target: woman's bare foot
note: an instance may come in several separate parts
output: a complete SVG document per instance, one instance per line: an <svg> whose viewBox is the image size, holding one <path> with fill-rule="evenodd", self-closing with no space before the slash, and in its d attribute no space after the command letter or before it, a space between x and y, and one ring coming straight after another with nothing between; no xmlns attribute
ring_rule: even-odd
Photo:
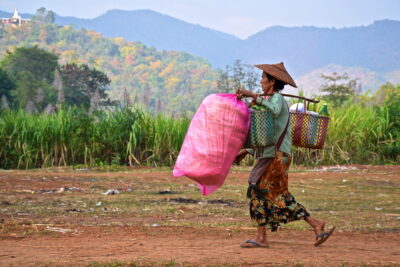
<svg viewBox="0 0 400 267"><path fill-rule="evenodd" d="M332 227L328 232L324 232L325 224L325 222L323 221L318 220L310 216L309 216L305 218L305 220L306 222L311 225L314 230L316 237L316 241L313 245L317 247L323 243L331 236L335 229L335 226Z"/></svg>
<svg viewBox="0 0 400 267"><path fill-rule="evenodd" d="M241 246L243 248L268 248L269 246L266 234L266 230L264 226L260 226L258 227L257 228L257 237L253 240L248 240L242 243Z"/></svg>
<svg viewBox="0 0 400 267"><path fill-rule="evenodd" d="M323 233L324 231L325 226L325 222L323 221L318 220L311 216L309 216L305 218L305 221L312 227L314 231L316 236L317 236Z"/></svg>
<svg viewBox="0 0 400 267"><path fill-rule="evenodd" d="M243 248L269 248L269 246L268 241L261 241L256 239L254 240L248 240L242 243L241 246Z"/></svg>
<svg viewBox="0 0 400 267"><path fill-rule="evenodd" d="M317 236L323 233L324 231L325 226L325 222L323 221L318 221L318 224L317 222L314 228L313 226L315 234ZM323 237L319 237L318 239L317 237L317 240L322 238Z"/></svg>

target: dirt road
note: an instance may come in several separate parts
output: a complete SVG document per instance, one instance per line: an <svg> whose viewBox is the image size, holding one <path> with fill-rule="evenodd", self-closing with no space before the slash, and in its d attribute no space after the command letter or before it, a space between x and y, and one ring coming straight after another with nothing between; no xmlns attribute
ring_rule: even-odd
<svg viewBox="0 0 400 267"><path fill-rule="evenodd" d="M218 265L260 266L289 265L339 266L343 264L350 266L365 264L369 266L391 265L395 266L400 264L400 234L384 234L336 233L326 244L317 248L313 247L312 233L307 231L284 230L270 236L270 249L243 249L238 246L241 242L252 236L252 231L248 230L229 229L205 229L182 227L151 227L73 227L75 232L63 234L55 234L51 236L36 236L28 238L18 239L10 237L1 241L0 263L4 266L8 265L19 266L63 265L67 266L84 265L93 262L111 262L115 260L126 262L164 264L171 262L181 265L207 266ZM67 230L69 226L60 226Z"/></svg>
<svg viewBox="0 0 400 267"><path fill-rule="evenodd" d="M135 266L400 266L400 232L358 231L343 230L339 224L335 233L325 244L317 248L313 246L314 236L312 232L307 230L281 229L275 233L269 233L270 248L244 249L240 247L240 243L254 236L254 228L237 226L200 227L151 225L138 213L131 213L138 217L127 221L125 216L111 218L113 222L98 219L95 224L88 214L60 221L55 214L34 213L30 215L10 212L12 205L26 205L36 195L35 191L62 187L67 181L70 187L75 186L83 190L89 187L90 183L78 178L82 176L89 180L93 177L107 176L105 189L115 186L131 185L133 180L142 179L162 181L171 176L168 171L161 171L145 173L111 174L94 173L76 174L55 172L1 171L0 176L0 187L2 206L0 217L0 266L86 266L94 262L99 266L119 266L109 264L116 261ZM374 181L385 181L386 185L398 187L400 183L400 167L370 167L370 174L374 177ZM318 173L304 173L300 171L292 174L292 180L315 179L319 177ZM336 179L341 181L348 173L335 172L325 174L326 179ZM230 180L231 184L244 183L247 173L240 173ZM54 194L40 193L40 201L48 201ZM119 181L118 176L135 176L127 180ZM72 192L69 198L79 198L79 192ZM201 220L201 215L193 214L192 221ZM188 181L175 180L179 187ZM234 220L248 220L244 215ZM57 174L57 179L48 179L43 180L43 176L55 178ZM84 197L91 197L87 192ZM159 221L165 217L159 216Z"/></svg>

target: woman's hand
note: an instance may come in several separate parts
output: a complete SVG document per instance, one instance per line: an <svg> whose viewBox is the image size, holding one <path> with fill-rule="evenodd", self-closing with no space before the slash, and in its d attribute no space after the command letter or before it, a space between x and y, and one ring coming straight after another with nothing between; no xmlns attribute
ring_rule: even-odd
<svg viewBox="0 0 400 267"><path fill-rule="evenodd" d="M238 96L239 97L251 97L255 99L257 96L258 95L253 92L249 90L242 89L238 89L236 92L236 93Z"/></svg>
<svg viewBox="0 0 400 267"><path fill-rule="evenodd" d="M254 105L258 105L257 104L255 100L252 100L248 107L250 108L254 106Z"/></svg>
<svg viewBox="0 0 400 267"><path fill-rule="evenodd" d="M248 151L244 149L245 150L241 150L236 157L234 161L235 164L239 164L245 157L245 156L250 153Z"/></svg>

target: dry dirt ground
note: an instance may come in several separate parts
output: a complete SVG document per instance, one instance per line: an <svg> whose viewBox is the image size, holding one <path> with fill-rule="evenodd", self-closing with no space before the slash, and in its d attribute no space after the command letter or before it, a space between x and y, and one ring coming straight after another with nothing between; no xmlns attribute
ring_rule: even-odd
<svg viewBox="0 0 400 267"><path fill-rule="evenodd" d="M100 213L87 214L72 206L57 210L51 209L57 196L70 199L90 198L96 188L117 188L121 191L128 192L130 187L141 189L147 183L167 183L172 188L182 188L191 182L186 179L173 179L169 170L135 169L113 172L99 172L72 170L50 169L27 171L0 171L0 266L178 266L400 266L400 211L388 213L392 230L385 231L365 230L360 231L341 229L341 225L336 225L337 230L327 242L318 248L313 246L313 234L311 230L283 228L275 233L268 233L270 248L244 249L239 246L241 242L253 237L254 229L246 224L248 217L240 215L230 218L234 223L226 225L211 225L206 223L215 219L220 220L225 216L206 216L192 211L183 204L179 206L176 215L163 214L169 210L149 214L145 212L139 213L134 210L130 213ZM357 168L350 175L361 178L367 175L374 178L369 183L383 183L400 194L400 166L349 166ZM306 169L300 169L290 174L290 181L295 184L318 180L322 177L327 181L345 181L350 176L348 171L338 171L310 172ZM226 182L228 187L240 186L245 189L248 169L230 174ZM150 224L157 219L158 222L169 219L170 224ZM112 197L115 202L120 195L103 197ZM246 210L248 204L244 204L240 209ZM67 186L64 192L58 189ZM64 212L68 208L74 212ZM185 223L179 224L181 218ZM74 187L80 190L75 192Z"/></svg>

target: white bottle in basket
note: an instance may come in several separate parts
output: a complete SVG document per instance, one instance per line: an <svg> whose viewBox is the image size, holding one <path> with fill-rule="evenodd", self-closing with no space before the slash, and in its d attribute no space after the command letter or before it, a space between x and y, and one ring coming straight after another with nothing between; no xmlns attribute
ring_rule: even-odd
<svg viewBox="0 0 400 267"><path fill-rule="evenodd" d="M292 112L304 112L304 104L302 103L296 103L292 105L291 104L289 111Z"/></svg>

